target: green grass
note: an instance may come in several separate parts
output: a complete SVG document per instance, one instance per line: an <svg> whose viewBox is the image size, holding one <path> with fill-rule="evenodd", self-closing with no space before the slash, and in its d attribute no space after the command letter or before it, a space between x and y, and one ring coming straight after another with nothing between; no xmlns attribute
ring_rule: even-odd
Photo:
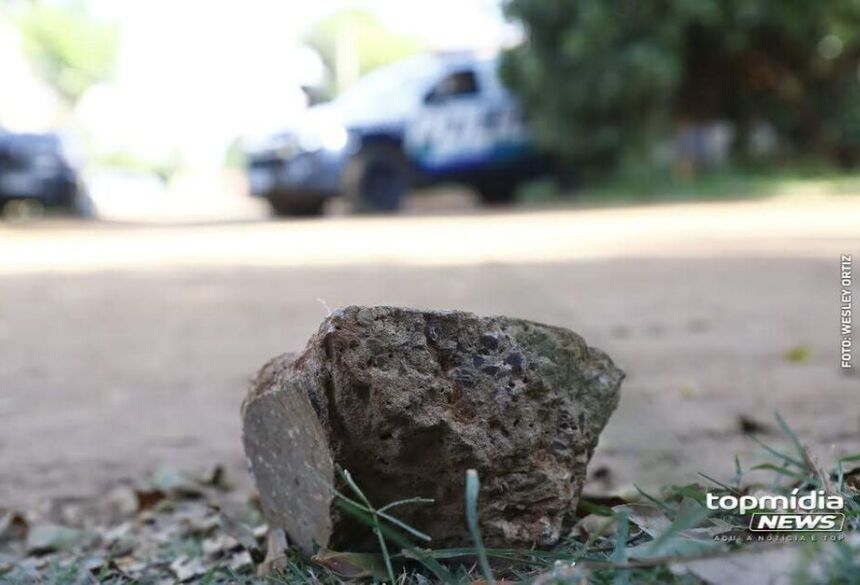
<svg viewBox="0 0 860 585"><path fill-rule="evenodd" d="M842 459L833 472L825 474L816 464L798 436L778 414L777 421L792 449L787 453L763 444L771 460L751 469L772 471L772 481L764 484L743 483L745 471L736 459L735 487L702 474L710 486L695 484L667 487L659 496L641 492L640 501L649 502L664 513L669 529L655 536L639 528L625 507L612 509L592 505L618 527L613 535L594 534L583 540L568 538L551 550L488 549L483 546L477 521L479 481L473 469L466 473L465 517L473 539L473 546L459 549L437 550L419 547L410 541L401 522L387 523L364 497L363 515L359 516L380 536L380 554L386 564L388 582L424 584L428 582L467 583L481 580L491 585L500 580L528 583L610 583L614 584L665 583L702 583L694 573L671 572L668 567L690 558L726 558L743 550L751 540L723 544L714 541L707 530L718 528L740 534L746 533L747 519L732 513L713 512L705 507L706 493L734 494L763 489L788 495L792 489L838 489L846 501L847 530L860 528L860 495L845 486L845 464L860 460L860 454ZM804 554L817 556L821 560L822 574L816 577L803 572L804 560L796 568L796 583L855 583L860 575L860 551L844 543L827 548L810 544ZM283 577L282 583L299 583L290 576ZM360 494L353 481L348 481L349 488ZM392 554L391 547L402 549ZM392 546L382 544L387 538Z"/></svg>
<svg viewBox="0 0 860 585"><path fill-rule="evenodd" d="M820 489L833 478L845 499L849 529L856 530L860 524L860 497L844 485L844 464L860 460L860 454L840 460L835 471L824 478L796 433L777 414L777 422L790 442L793 451L786 453L765 445L770 461L753 468L773 471L773 480L766 484L743 484L744 471L738 461L734 487L704 475L711 488L696 484L667 487L659 496L641 492L640 501L649 502L664 512L670 528L655 537L638 527L625 508L609 509L595 504L591 508L604 514L618 529L611 535L593 534L583 541L570 537L551 550L488 549L483 546L477 521L479 482L476 472L470 470L466 477L466 520L473 539L473 547L441 550L421 547L409 540L417 531L381 515L382 508L375 510L350 478L347 484L363 502L358 517L375 531L380 540L380 554L386 567L386 574L380 581L421 584L439 582L463 584L482 581L490 585L500 580L527 583L549 583L634 584L657 583L691 584L703 582L694 573L672 572L668 567L690 558L725 558L742 551L747 545L742 542L722 544L707 538L693 539L690 535L719 525L740 533L745 531L747 520L731 513L718 513L705 508L706 493L744 493L765 488L775 493L789 493L793 488ZM804 553L820 559L822 573L815 575L804 573L805 559L799 557L794 583L856 583L860 574L860 551L846 544L837 544L828 548L810 544ZM305 560L271 579L276 583L332 582L342 578L334 572L310 574ZM344 500L355 503L351 498L341 495ZM408 500L401 503L428 503Z"/></svg>
<svg viewBox="0 0 860 585"><path fill-rule="evenodd" d="M563 200L583 206L607 206L657 202L710 201L763 198L773 196L815 195L834 196L860 193L860 173L850 173L814 165L802 165L789 168L757 170L731 168L704 173L694 178L682 179L659 173L640 172L633 176L623 176L596 184L587 184L578 189L562 193L552 181L539 181L525 186L521 191L520 198L525 204L544 204Z"/></svg>
<svg viewBox="0 0 860 585"><path fill-rule="evenodd" d="M327 486L336 496L338 505L368 526L376 536L378 551L369 553L323 551L311 559L292 549L275 572L265 577L255 577L249 567L239 572L217 564L195 582L244 584L259 583L287 585L334 584L355 581L424 585L431 583L463 584L513 582L538 585L559 584L635 585L657 583L681 585L705 583L685 562L696 559L731 565L731 557L757 546L747 529L748 517L706 508L707 493L739 495L764 490L774 494L790 494L792 490L826 489L837 492L845 498L846 532L860 529L860 496L855 488L859 473L850 468L860 460L860 453L840 460L832 472L820 469L803 441L778 414L777 424L785 436L787 448L781 449L760 442L768 460L746 469L735 458L736 475L725 482L700 473L703 483L664 487L658 495L640 490L638 497L621 506L608 507L597 501L583 501L580 507L605 518L605 527L587 533L573 532L550 550L485 548L478 523L480 481L474 469L466 473L464 519L472 537L472 546L453 549L434 549L429 536L399 520L394 513L402 506L433 506L431 499L410 498L375 507L346 469L339 472L345 492ZM860 583L860 546L846 542L825 546L821 543L809 543L798 549L793 566L781 566L779 570L790 572L796 585ZM37 581L0 575L0 583L40 583L64 585L93 582L114 584L135 583L104 567L95 576L84 569L85 559L76 559L64 565L54 564L41 572ZM716 533L737 535L739 539L729 543L712 537ZM768 480L746 481L749 476L761 477L766 471ZM166 575L154 570L153 577Z"/></svg>

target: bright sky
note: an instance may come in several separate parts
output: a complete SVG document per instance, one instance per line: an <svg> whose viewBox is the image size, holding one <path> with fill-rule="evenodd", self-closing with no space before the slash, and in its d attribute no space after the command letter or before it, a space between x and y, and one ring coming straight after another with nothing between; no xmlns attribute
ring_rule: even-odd
<svg viewBox="0 0 860 585"><path fill-rule="evenodd" d="M436 0L430 4L413 0L319 0L312 2L286 0L88 0L96 16L118 22L121 28L121 46L117 82L88 96L80 111L86 125L96 131L102 148L135 150L150 158L169 158L173 152L180 152L191 164L210 165L221 162L225 146L237 135L260 133L287 124L304 99L297 92L297 84L319 75L318 65L310 55L298 49L300 35L316 20L342 8L361 7L373 11L386 25L402 33L415 36L434 48L473 48L499 45L514 34L502 17L498 0Z"/></svg>

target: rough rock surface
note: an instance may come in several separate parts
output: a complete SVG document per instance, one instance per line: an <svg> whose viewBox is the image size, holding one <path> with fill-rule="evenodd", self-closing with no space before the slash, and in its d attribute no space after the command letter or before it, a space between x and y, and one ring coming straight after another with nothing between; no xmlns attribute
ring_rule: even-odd
<svg viewBox="0 0 860 585"><path fill-rule="evenodd" d="M602 351L588 346L581 337L569 330L506 317L481 317L465 312L438 312L389 307L350 307L328 316L301 354L278 356L261 369L243 405L243 442L271 528L283 528L293 543L310 553L317 545L339 550L359 550L373 545L369 531L335 506L329 485L349 493L333 472L336 464L349 471L375 506L418 495L436 499L434 504L399 506L394 512L400 519L433 536L433 547L470 544L464 520L464 477L466 468L476 468L481 476L480 523L487 546L547 546L556 542L576 504L599 435L617 404L623 374Z"/></svg>

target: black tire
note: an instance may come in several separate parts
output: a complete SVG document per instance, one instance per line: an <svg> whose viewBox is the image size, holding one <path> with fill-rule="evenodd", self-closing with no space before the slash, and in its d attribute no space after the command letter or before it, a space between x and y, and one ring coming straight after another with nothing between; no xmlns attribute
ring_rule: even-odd
<svg viewBox="0 0 860 585"><path fill-rule="evenodd" d="M31 199L27 198L19 199L12 198L7 200L2 200L2 207L0 207L0 215L8 221L17 222L26 222L40 220L45 216L46 210L44 203L37 199Z"/></svg>
<svg viewBox="0 0 860 585"><path fill-rule="evenodd" d="M516 181L512 179L508 181L500 180L478 182L475 186L481 201L484 205L491 206L501 206L513 204L516 200L517 189L518 185Z"/></svg>
<svg viewBox="0 0 860 585"><path fill-rule="evenodd" d="M365 147L350 160L344 175L343 193L351 205L353 212L360 213L394 212L399 209L412 184L412 169L400 148L394 145L380 144Z"/></svg>
<svg viewBox="0 0 860 585"><path fill-rule="evenodd" d="M322 215L325 200L321 197L295 197L285 196L281 194L272 194L267 197L269 204L274 215L281 217L310 217Z"/></svg>

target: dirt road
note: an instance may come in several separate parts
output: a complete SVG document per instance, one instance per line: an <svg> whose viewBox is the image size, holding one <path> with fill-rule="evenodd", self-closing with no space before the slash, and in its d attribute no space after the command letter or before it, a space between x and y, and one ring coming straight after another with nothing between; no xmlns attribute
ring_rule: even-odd
<svg viewBox="0 0 860 585"><path fill-rule="evenodd" d="M838 368L839 254L860 255L860 196L667 206L602 210L544 210L450 216L154 226L47 221L36 225L0 227L0 506L29 506L44 497L94 494L115 481L137 477L158 467L197 468L224 461L239 481L245 481L239 436L238 410L249 376L271 355L300 348L329 307L351 304L397 304L509 314L570 327L610 353L628 373L620 407L601 440L591 471L606 469L588 488L623 490L633 482L645 486L695 480L697 470L720 477L731 473L736 452L745 465L759 460L760 450L740 434L740 416L765 423L772 430L772 412L778 409L825 459L860 450L860 378L844 376ZM784 358L793 347L798 361Z"/></svg>

